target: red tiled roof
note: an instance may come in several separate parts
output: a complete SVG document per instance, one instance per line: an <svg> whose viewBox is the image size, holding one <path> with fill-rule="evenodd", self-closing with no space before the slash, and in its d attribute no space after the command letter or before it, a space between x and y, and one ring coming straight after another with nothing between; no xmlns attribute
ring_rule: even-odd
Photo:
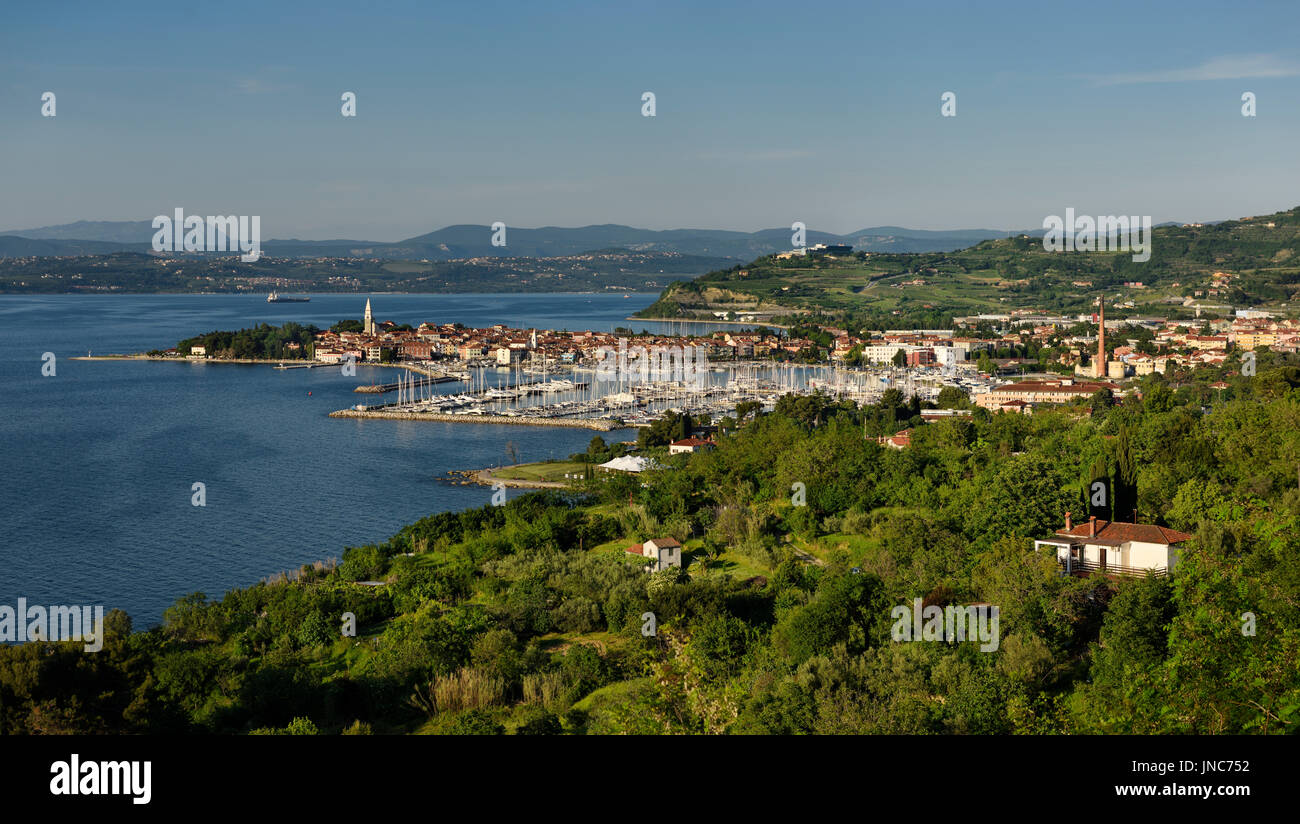
<svg viewBox="0 0 1300 824"><path fill-rule="evenodd" d="M643 555L643 544L638 543L630 546L625 549L625 552L633 554Z"/></svg>
<svg viewBox="0 0 1300 824"><path fill-rule="evenodd" d="M1052 392L1076 394L1091 394L1102 389L1117 390L1118 386L1111 383L1096 381L1084 381L1074 380L1068 384L1057 381L1024 381L1005 384L991 388L990 392Z"/></svg>
<svg viewBox="0 0 1300 824"><path fill-rule="evenodd" d="M1089 538L1088 532L1090 523L1085 521L1075 525L1068 531L1061 529L1057 531L1056 535L1095 540L1101 542L1118 544L1131 541L1168 545L1180 543L1192 539L1192 535L1156 525L1106 521L1099 518L1096 522L1096 538Z"/></svg>

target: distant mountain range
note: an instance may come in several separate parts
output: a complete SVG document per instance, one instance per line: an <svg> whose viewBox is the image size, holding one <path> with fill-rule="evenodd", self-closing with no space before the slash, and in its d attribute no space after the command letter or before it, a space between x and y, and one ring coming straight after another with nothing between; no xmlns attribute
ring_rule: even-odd
<svg viewBox="0 0 1300 824"><path fill-rule="evenodd" d="M757 257L790 248L791 230L784 228L747 232L699 229L650 230L612 224L573 228L547 227L532 229L507 227L507 247L491 246L491 228L484 225L455 225L395 243L343 239L321 240L275 239L262 241L263 253L278 257L371 257L394 260L444 260L483 257L554 257L614 248L648 252L668 252L750 261ZM68 224L0 233L0 257L101 254L149 251L154 233L151 221L80 221ZM984 229L935 231L883 226L840 235L810 230L806 233L807 244L850 244L856 250L899 253L955 251L985 240L1021 234L1042 235L1042 230L1011 231Z"/></svg>

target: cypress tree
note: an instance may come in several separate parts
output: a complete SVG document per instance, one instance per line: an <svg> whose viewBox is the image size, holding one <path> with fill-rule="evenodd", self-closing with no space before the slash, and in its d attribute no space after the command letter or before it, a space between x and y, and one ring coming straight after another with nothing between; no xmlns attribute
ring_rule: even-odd
<svg viewBox="0 0 1300 824"><path fill-rule="evenodd" d="M1091 516L1107 520L1113 520L1114 493L1115 485L1112 481L1109 462L1106 456L1102 455L1097 457L1086 476L1083 491L1084 510ZM1095 502L1096 494L1094 490L1094 484L1099 481L1104 485L1100 500Z"/></svg>
<svg viewBox="0 0 1300 824"><path fill-rule="evenodd" d="M1128 428L1122 425L1117 440L1117 449L1116 468L1113 493L1113 513L1116 520L1131 520L1137 505L1137 468Z"/></svg>

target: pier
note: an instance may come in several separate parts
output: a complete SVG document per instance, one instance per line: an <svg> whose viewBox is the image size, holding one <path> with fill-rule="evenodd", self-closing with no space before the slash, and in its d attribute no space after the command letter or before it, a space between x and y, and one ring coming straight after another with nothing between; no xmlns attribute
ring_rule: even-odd
<svg viewBox="0 0 1300 824"><path fill-rule="evenodd" d="M383 384L358 386L352 391L356 393L381 394L396 391L401 388L418 388L452 382L463 382L465 378L453 375L430 375L414 381L405 383L397 382Z"/></svg>
<svg viewBox="0 0 1300 824"><path fill-rule="evenodd" d="M607 418L586 418L556 417L548 418L464 413L418 412L380 407L376 408L338 410L328 414L332 418L345 418L430 421L457 423L468 423L581 428L605 432L625 428L625 424L618 420Z"/></svg>

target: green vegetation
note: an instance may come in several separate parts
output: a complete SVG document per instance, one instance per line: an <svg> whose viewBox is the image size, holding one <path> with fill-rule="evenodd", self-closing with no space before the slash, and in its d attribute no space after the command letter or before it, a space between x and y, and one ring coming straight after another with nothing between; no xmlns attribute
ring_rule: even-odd
<svg viewBox="0 0 1300 824"><path fill-rule="evenodd" d="M1293 302L1300 290L1300 212L1300 208L1272 215L1202 226L1170 226L1154 228L1150 261L1136 262L1130 252L1056 253L1043 250L1041 238L1025 236L984 241L959 252L907 254L856 254L847 258L801 257L779 260L773 255L669 286L656 303L639 313L640 317L693 317L704 311L741 309L771 314L775 322L804 322L819 318L854 330L896 328L949 328L953 316L1031 308L1069 314L1090 311L1099 292L1123 294L1134 302L1133 312L1192 318L1192 313L1179 307L1198 292L1210 304L1271 305ZM1240 275L1209 296L1210 276L1218 270ZM1130 282L1142 282L1142 288L1128 288Z"/></svg>
<svg viewBox="0 0 1300 824"><path fill-rule="evenodd" d="M640 448L668 446L672 441L688 437L693 429L693 425L690 415L669 411L658 418L648 427L639 428L637 441Z"/></svg>
<svg viewBox="0 0 1300 824"><path fill-rule="evenodd" d="M314 326L288 322L278 328L265 323L253 328L234 331L215 331L180 341L176 348L179 355L188 355L194 346L204 346L208 358L225 359L263 359L278 360L311 358L315 334L320 330Z"/></svg>
<svg viewBox="0 0 1300 824"><path fill-rule="evenodd" d="M584 464L601 464L626 454L627 450L623 443L617 443L607 444L602 436L596 435L591 440L586 451L582 453L575 453L570 456L570 460Z"/></svg>
<svg viewBox="0 0 1300 824"><path fill-rule="evenodd" d="M896 394L864 409L818 396L785 399L770 414L748 409L714 451L673 457L671 470L587 479L564 491L525 494L503 506L432 515L402 529L384 544L347 548L338 568L306 567L298 580L264 583L211 600L199 592L178 600L157 627L135 633L123 612L110 613L103 651L87 655L77 642L0 646L0 733L595 734L620 733L1273 733L1297 731L1300 708L1300 366L1269 359L1254 378L1216 372L1177 387L1153 375L1136 394L1083 415L1091 404L1026 416L996 414L919 425L916 404ZM1052 556L1033 552L1030 539L1052 533L1095 478L1105 478L1149 520L1193 534L1171 578L1062 577ZM985 653L976 642L893 642L890 610L917 597L935 605L987 602L1000 607L1000 646ZM623 547L665 535L684 541L684 568L650 574ZM905 451L878 446L876 435L915 426ZM357 636L344 636L345 612L355 615ZM657 634L642 635L647 611L655 615ZM1211 391L1206 381L1228 378L1229 388Z"/></svg>
<svg viewBox="0 0 1300 824"><path fill-rule="evenodd" d="M562 482L566 480L565 475L583 475L589 468L588 463L576 461L547 461L543 462L516 465L493 470L494 477L512 480L542 481L549 482Z"/></svg>

